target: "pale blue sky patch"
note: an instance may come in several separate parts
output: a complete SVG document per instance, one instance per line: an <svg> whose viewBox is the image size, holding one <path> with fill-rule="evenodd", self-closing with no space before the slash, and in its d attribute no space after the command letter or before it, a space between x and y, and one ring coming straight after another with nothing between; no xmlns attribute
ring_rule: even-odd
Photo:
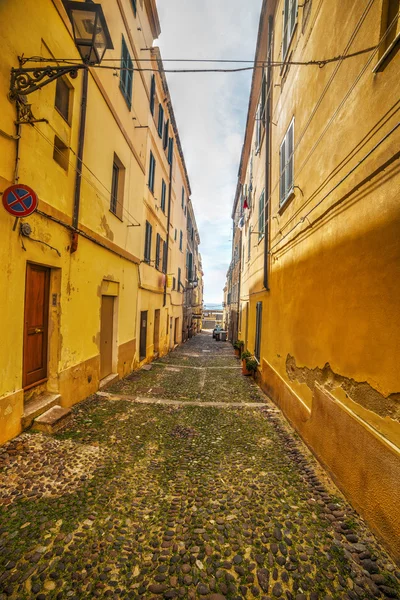
<svg viewBox="0 0 400 600"><path fill-rule="evenodd" d="M237 175L244 133L252 71L240 73L167 74L168 82L191 184L192 198L201 239L201 251L205 276L205 303L221 303L227 268L230 263L232 230L230 218L237 180ZM159 0L158 7L162 31L158 42L163 58L223 59L254 60L261 0L202 0ZM199 63L168 63L164 68L230 68L243 65Z"/></svg>

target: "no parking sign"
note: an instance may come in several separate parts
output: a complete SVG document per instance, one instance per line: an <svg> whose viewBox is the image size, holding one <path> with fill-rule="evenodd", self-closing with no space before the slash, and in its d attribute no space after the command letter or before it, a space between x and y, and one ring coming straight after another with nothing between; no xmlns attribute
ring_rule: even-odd
<svg viewBox="0 0 400 600"><path fill-rule="evenodd" d="M26 217L32 214L37 209L38 203L38 197L34 190L28 186L23 184L14 184L6 189L3 193L3 197L2 199L5 210L12 215L16 217Z"/></svg>

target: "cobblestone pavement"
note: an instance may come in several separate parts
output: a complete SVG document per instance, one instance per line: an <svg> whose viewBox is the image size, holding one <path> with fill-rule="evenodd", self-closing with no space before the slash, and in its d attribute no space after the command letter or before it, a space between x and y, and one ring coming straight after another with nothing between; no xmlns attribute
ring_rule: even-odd
<svg viewBox="0 0 400 600"><path fill-rule="evenodd" d="M103 395L95 395L75 407L73 419L68 428L54 437L25 433L0 449L0 599L27 599L136 598L275 599L317 600L398 597L400 572L359 517L339 493L272 403L259 390L252 379L242 376L230 345L213 341L208 334L201 334L167 357L117 383ZM134 402L139 395L144 403Z"/></svg>

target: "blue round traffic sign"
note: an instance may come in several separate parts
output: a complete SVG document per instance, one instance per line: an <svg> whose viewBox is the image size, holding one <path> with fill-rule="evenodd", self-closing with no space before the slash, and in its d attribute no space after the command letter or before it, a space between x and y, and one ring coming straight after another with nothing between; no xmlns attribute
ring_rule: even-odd
<svg viewBox="0 0 400 600"><path fill-rule="evenodd" d="M25 217L30 215L37 209L38 203L38 198L33 189L26 185L22 184L14 184L6 189L3 193L3 197L2 199L5 210L15 217Z"/></svg>

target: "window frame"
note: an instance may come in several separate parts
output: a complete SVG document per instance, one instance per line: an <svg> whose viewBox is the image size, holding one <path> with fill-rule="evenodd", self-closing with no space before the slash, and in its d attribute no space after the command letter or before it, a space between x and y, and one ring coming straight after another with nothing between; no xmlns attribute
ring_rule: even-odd
<svg viewBox="0 0 400 600"><path fill-rule="evenodd" d="M133 77L133 62L126 42L122 34L121 59L121 65L119 87L128 107L131 111L132 103ZM132 68L132 71L127 70Z"/></svg>
<svg viewBox="0 0 400 600"><path fill-rule="evenodd" d="M115 152L113 156L112 175L111 184L110 205L109 209L112 214L122 221L123 219L123 203L124 195L125 173L125 167ZM115 173L117 170L117 179L115 182Z"/></svg>
<svg viewBox="0 0 400 600"><path fill-rule="evenodd" d="M280 145L279 156L279 207L282 207L292 195L294 190L294 154L295 150L294 137L294 118L293 116ZM287 173L289 173L289 177L288 179ZM288 187L288 183L290 183L290 187ZM288 155L290 158L286 159Z"/></svg>
<svg viewBox="0 0 400 600"><path fill-rule="evenodd" d="M180 236L179 245L179 249L182 253L183 251L183 233L181 229L180 231Z"/></svg>
<svg viewBox="0 0 400 600"><path fill-rule="evenodd" d="M258 301L256 305L256 317L255 338L254 355L258 362L260 362L261 351L262 329L262 301Z"/></svg>
<svg viewBox="0 0 400 600"><path fill-rule="evenodd" d="M151 261L151 257L152 235L152 227L151 223L146 220L145 238L144 253L144 262L148 263L149 265Z"/></svg>
<svg viewBox="0 0 400 600"><path fill-rule="evenodd" d="M258 240L260 241L264 238L265 232L265 190L263 190L259 198L258 203Z"/></svg>
<svg viewBox="0 0 400 600"><path fill-rule="evenodd" d="M154 195L154 185L155 179L156 161L153 154L151 150L150 151L150 160L149 169L148 186L152 194Z"/></svg>
<svg viewBox="0 0 400 600"><path fill-rule="evenodd" d="M283 0L283 4L284 8L283 10L282 33L282 60L285 61L287 57L297 24L298 6L298 0ZM288 12L289 14L289 18L287 18Z"/></svg>
<svg viewBox="0 0 400 600"><path fill-rule="evenodd" d="M166 184L164 179L162 179L161 188L161 196L160 205L161 209L165 215L166 203Z"/></svg>
<svg viewBox="0 0 400 600"><path fill-rule="evenodd" d="M157 129L159 137L162 139L163 135L164 127L164 109L160 102L159 106L158 117L158 125Z"/></svg>
<svg viewBox="0 0 400 600"><path fill-rule="evenodd" d="M69 125L71 124L72 110L71 111L72 105L71 99L72 95L73 87L70 86L68 80L64 77L59 77L56 81L55 97L54 104L55 108L65 122ZM62 84L67 91L67 100L66 115L63 111L57 104L57 91Z"/></svg>

